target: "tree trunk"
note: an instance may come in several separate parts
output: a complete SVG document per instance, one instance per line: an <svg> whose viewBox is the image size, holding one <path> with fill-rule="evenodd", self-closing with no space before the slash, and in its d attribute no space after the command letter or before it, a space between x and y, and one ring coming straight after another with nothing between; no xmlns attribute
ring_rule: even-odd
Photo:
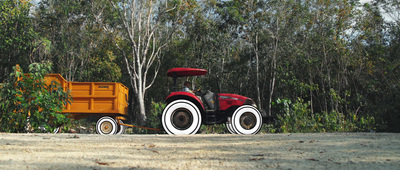
<svg viewBox="0 0 400 170"><path fill-rule="evenodd" d="M257 94L258 106L260 110L262 110L261 97L259 85L259 60L258 41L258 34L257 32L256 37L255 51L256 57L256 86Z"/></svg>
<svg viewBox="0 0 400 170"><path fill-rule="evenodd" d="M273 56L271 64L271 73L270 88L269 105L269 115L272 115L272 102L275 86L276 75L277 59L277 53L279 41L279 17L277 17L276 26L276 32L274 45L274 49Z"/></svg>
<svg viewBox="0 0 400 170"><path fill-rule="evenodd" d="M137 97L138 104L139 108L139 123L140 125L144 125L146 121L147 117L146 118L146 114L145 110L146 111L145 107L144 96L142 94L138 94Z"/></svg>

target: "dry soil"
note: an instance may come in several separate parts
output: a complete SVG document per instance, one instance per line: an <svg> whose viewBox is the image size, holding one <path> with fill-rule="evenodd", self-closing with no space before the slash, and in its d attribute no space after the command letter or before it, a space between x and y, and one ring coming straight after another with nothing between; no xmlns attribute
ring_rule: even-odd
<svg viewBox="0 0 400 170"><path fill-rule="evenodd" d="M356 169L400 169L400 134L384 133L331 133L281 134L260 134L252 136L246 136L222 134L214 135L173 136L163 135L126 135L104 136L89 134L16 134L0 133L0 169L228 169Z"/></svg>

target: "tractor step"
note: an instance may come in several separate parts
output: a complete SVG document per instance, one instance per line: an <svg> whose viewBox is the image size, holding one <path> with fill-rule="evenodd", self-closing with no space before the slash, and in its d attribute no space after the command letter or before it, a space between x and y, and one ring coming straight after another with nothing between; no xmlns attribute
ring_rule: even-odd
<svg viewBox="0 0 400 170"><path fill-rule="evenodd" d="M208 112L206 115L206 120L207 124L216 124L217 122L216 114L213 112Z"/></svg>

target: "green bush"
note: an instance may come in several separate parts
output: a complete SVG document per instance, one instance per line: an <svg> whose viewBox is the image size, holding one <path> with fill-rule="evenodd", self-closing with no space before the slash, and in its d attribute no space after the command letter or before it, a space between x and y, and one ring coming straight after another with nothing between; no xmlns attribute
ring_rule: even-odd
<svg viewBox="0 0 400 170"><path fill-rule="evenodd" d="M146 121L147 127L159 129L162 129L161 116L162 113L164 108L165 108L166 104L162 102L156 102L152 101L151 106L151 110L149 115L147 115L147 123Z"/></svg>
<svg viewBox="0 0 400 170"><path fill-rule="evenodd" d="M68 101L70 103L72 99L69 92L64 92L62 87L58 83L54 81L47 85L44 81L44 75L51 71L51 63L34 63L29 66L29 73L25 75L21 69L17 66L13 68L14 70L10 75L6 82L1 84L0 95L0 131L5 132L36 132L51 131L55 128L70 121L67 115L61 113Z"/></svg>
<svg viewBox="0 0 400 170"><path fill-rule="evenodd" d="M204 134L222 134L226 133L230 134L229 133L225 124L216 124L212 125L201 125L199 132L199 133Z"/></svg>
<svg viewBox="0 0 400 170"><path fill-rule="evenodd" d="M298 132L341 132L362 131L366 131L375 130L375 119L370 116L358 116L355 114L347 114L347 115L335 111L319 113L312 113L311 109L309 109L310 105L310 102L304 102L301 98L292 104L291 100L282 99L278 99L276 103L280 106L280 108L283 112L279 115L277 117L275 124L275 129L270 127L266 129L273 131L286 133L285 132L295 133Z"/></svg>

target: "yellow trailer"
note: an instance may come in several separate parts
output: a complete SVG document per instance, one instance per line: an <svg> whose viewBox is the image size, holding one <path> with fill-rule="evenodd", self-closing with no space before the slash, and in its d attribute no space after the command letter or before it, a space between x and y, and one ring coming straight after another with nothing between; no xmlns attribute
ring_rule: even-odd
<svg viewBox="0 0 400 170"><path fill-rule="evenodd" d="M68 103L62 113L71 113L71 118L80 119L90 116L97 116L102 117L97 121L96 128L96 132L103 135L121 134L124 133L126 124L122 123L128 115L128 101L129 89L121 83L107 82L71 82L67 81L59 74L49 74L44 77L46 83L49 83L54 80L61 84L64 90L70 90L73 100L71 104Z"/></svg>

